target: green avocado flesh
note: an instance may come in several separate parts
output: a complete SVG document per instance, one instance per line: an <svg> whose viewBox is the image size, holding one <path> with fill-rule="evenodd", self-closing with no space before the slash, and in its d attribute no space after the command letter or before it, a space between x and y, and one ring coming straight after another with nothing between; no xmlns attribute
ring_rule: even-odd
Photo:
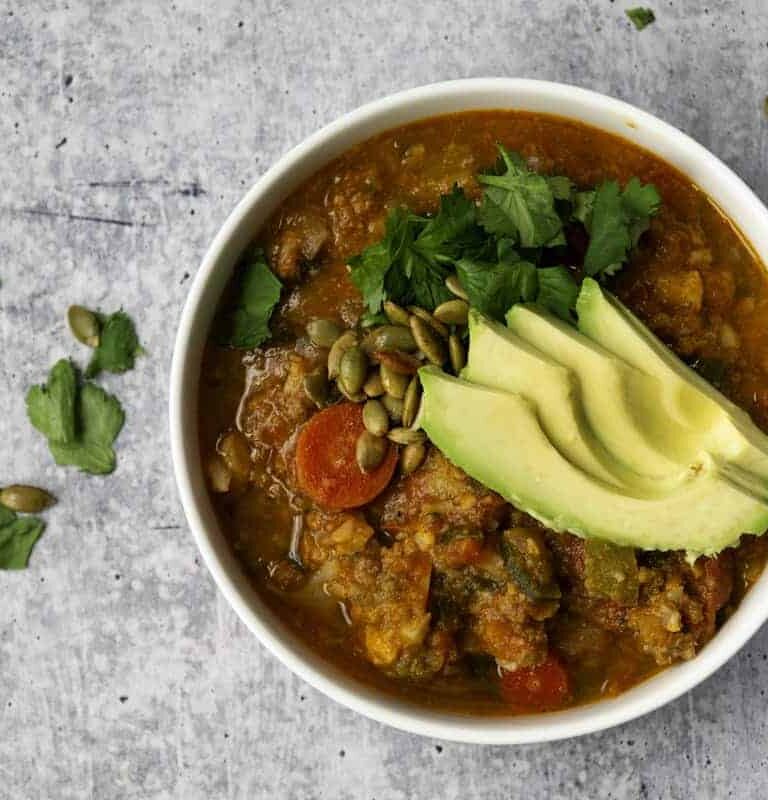
<svg viewBox="0 0 768 800"><path fill-rule="evenodd" d="M736 407L683 364L620 304L587 278L578 301L579 330L533 306L515 305L507 316L508 330L473 310L470 314L470 344L467 365L457 380L432 367L419 370L424 393L418 422L436 446L464 471L555 530L647 550L687 550L690 557L717 552L738 542L741 533L763 533L768 526L768 438Z"/></svg>

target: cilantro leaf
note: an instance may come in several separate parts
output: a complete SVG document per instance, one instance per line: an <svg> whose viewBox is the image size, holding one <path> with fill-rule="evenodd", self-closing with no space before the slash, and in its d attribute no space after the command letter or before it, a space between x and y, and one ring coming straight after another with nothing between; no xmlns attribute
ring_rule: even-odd
<svg viewBox="0 0 768 800"><path fill-rule="evenodd" d="M50 372L47 384L32 386L26 396L27 412L32 425L51 441L65 444L73 441L75 437L75 402L77 387L77 380L74 367L68 359L62 359L55 364Z"/></svg>
<svg viewBox="0 0 768 800"><path fill-rule="evenodd" d="M20 570L26 568L33 547L45 528L44 522L37 518L29 516L19 517L13 512L3 508L0 512L0 569L11 570Z"/></svg>
<svg viewBox="0 0 768 800"><path fill-rule="evenodd" d="M455 186L450 194L441 196L439 209L436 215L428 220L414 242L414 246L426 255L430 254L437 258L444 260L458 256L460 252L470 247L481 245L485 237L482 231L477 225L476 220L477 210L474 202L468 198L458 186Z"/></svg>
<svg viewBox="0 0 768 800"><path fill-rule="evenodd" d="M122 373L134 367L135 357L142 352L133 322L127 314L121 310L106 317L100 317L101 327L99 338L99 343L86 370L86 377L93 377L103 370L115 373Z"/></svg>
<svg viewBox="0 0 768 800"><path fill-rule="evenodd" d="M636 178L632 178L622 193L616 181L607 181L596 188L591 213L586 215L585 227L590 235L590 240L584 261L584 269L587 275L613 275L627 259L630 248L636 245L641 234L648 228L651 216L657 213L662 199L653 185L643 186Z"/></svg>
<svg viewBox="0 0 768 800"><path fill-rule="evenodd" d="M579 290L578 286L571 273L564 266L556 266L537 269L538 287L536 298L537 304L569 322L574 321L570 310L574 309Z"/></svg>
<svg viewBox="0 0 768 800"><path fill-rule="evenodd" d="M652 9L645 7L636 7L625 10L625 13L638 31L640 31L656 20L655 15Z"/></svg>
<svg viewBox="0 0 768 800"><path fill-rule="evenodd" d="M66 445L49 441L49 446L57 464L61 466L71 465L91 474L106 474L115 470L116 458L112 445L123 425L125 417L120 402L112 395L90 382L86 382L80 388L78 395L77 413L78 433L76 440Z"/></svg>
<svg viewBox="0 0 768 800"><path fill-rule="evenodd" d="M555 199L562 196L565 190L564 181L558 180L552 183L550 179L528 169L518 154L509 152L499 145L500 153L507 171L503 175L481 174L477 180L485 187L482 204L477 212L478 220L488 233L511 238L523 247L551 246L565 243L562 227L562 221L555 207Z"/></svg>
<svg viewBox="0 0 768 800"><path fill-rule="evenodd" d="M280 297L282 284L269 268L263 250L254 251L253 258L241 271L234 303L220 319L222 331L218 338L221 343L237 348L250 349L258 346L270 338L269 319Z"/></svg>

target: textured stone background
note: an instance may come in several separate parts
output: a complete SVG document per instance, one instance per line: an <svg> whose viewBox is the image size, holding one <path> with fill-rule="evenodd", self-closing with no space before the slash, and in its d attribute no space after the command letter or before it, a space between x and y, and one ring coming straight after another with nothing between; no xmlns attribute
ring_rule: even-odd
<svg viewBox="0 0 768 800"><path fill-rule="evenodd" d="M768 632L764 630L731 663L697 690L651 716L600 735L546 746L483 748L418 739L361 719L301 683L262 649L224 603L198 559L179 507L169 464L166 415L167 378L175 326L188 286L206 245L244 190L285 150L344 111L398 89L447 78L489 75L531 76L575 83L625 98L681 127L718 154L768 201L768 123L761 106L768 89L768 11L765 0L652 0L659 22L639 35L622 16L627 0L476 0L472 2L209 2L3 1L0 5L0 397L1 482L19 479L47 485L61 497L27 572L0 574L0 798L412 798L684 798L763 797L768 786L766 704ZM127 406L128 423L119 441L119 469L110 479L86 478L52 467L46 447L25 421L22 394L58 356L80 353L63 326L63 311L73 302L132 311L149 354L133 373L105 381Z"/></svg>

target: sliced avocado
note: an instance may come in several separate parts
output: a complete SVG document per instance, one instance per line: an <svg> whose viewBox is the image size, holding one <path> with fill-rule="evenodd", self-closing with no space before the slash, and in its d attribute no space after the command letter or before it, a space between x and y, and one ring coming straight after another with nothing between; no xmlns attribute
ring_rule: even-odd
<svg viewBox="0 0 768 800"><path fill-rule="evenodd" d="M585 416L593 433L612 456L627 468L642 475L666 481L689 467L700 463L703 455L697 432L677 424L660 412L663 387L659 381L635 369L558 318L533 306L520 304L512 307L507 315L507 324L512 331L563 365L571 369L578 379Z"/></svg>
<svg viewBox="0 0 768 800"><path fill-rule="evenodd" d="M585 474L561 455L543 431L532 404L517 394L480 386L447 375L435 367L424 367L419 372L424 392L418 421L433 443L453 462L471 476L556 531L567 530L584 537L594 537L625 546L665 550L686 549L691 555L711 554L736 543L742 533L762 533L768 526L768 508L725 481L711 463L691 472L687 480L662 498L634 498Z"/></svg>
<svg viewBox="0 0 768 800"><path fill-rule="evenodd" d="M634 368L656 379L662 387L659 399L665 414L679 425L699 433L704 447L723 464L724 471L730 471L730 477L764 498L768 498L768 438L752 421L748 414L729 400L697 373L685 364L614 296L602 290L596 281L587 277L582 285L577 304L579 330L593 341Z"/></svg>

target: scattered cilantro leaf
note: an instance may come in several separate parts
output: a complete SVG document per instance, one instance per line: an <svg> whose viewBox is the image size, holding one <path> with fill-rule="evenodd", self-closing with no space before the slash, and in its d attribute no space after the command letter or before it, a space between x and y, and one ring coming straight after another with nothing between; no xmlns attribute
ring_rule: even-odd
<svg viewBox="0 0 768 800"><path fill-rule="evenodd" d="M576 192L573 197L572 218L577 220L588 228L591 222L591 217L594 205L596 190L588 190L586 191Z"/></svg>
<svg viewBox="0 0 768 800"><path fill-rule="evenodd" d="M99 343L86 370L86 377L94 377L103 370L115 373L122 373L134 367L135 357L142 352L133 322L127 314L121 310L105 317L100 315L101 328L99 338Z"/></svg>
<svg viewBox="0 0 768 800"><path fill-rule="evenodd" d="M511 238L522 247L552 246L565 243L562 227L562 221L555 206L556 193L559 198L564 192L565 184L561 178L555 181L528 169L520 156L499 146L500 153L507 171L500 175L484 174L478 175L478 181L485 187L482 203L477 213L478 220L488 233Z"/></svg>
<svg viewBox="0 0 768 800"><path fill-rule="evenodd" d="M20 570L26 568L33 547L43 531L45 526L42 520L32 516L18 517L13 511L4 508L0 510L0 569L11 570Z"/></svg>
<svg viewBox="0 0 768 800"><path fill-rule="evenodd" d="M478 227L476 221L476 206L457 185L450 194L441 196L440 206L436 215L428 220L414 242L414 246L426 256L433 256L438 259L446 260L457 256L465 249L483 244L484 234Z"/></svg>
<svg viewBox="0 0 768 800"><path fill-rule="evenodd" d="M596 188L591 212L586 218L585 226L591 237L584 261L584 269L587 275L612 275L621 268L627 259L630 248L636 245L641 234L648 228L651 216L657 213L662 199L653 185L643 185L635 178L631 178L623 192L616 181L607 181Z"/></svg>
<svg viewBox="0 0 768 800"><path fill-rule="evenodd" d="M28 392L26 398L27 413L31 422L49 441L65 444L72 442L75 438L75 403L77 388L77 379L74 367L68 359L62 359L56 363L50 371L47 384L33 386Z"/></svg>
<svg viewBox="0 0 768 800"><path fill-rule="evenodd" d="M538 287L536 298L537 304L567 321L573 321L572 311L575 307L577 297L579 293L579 288L571 273L563 265L537 269Z"/></svg>
<svg viewBox="0 0 768 800"><path fill-rule="evenodd" d="M645 7L636 7L625 10L625 13L638 31L640 31L655 21L655 15L652 9Z"/></svg>
<svg viewBox="0 0 768 800"><path fill-rule="evenodd" d="M269 322L273 309L279 301L282 285L278 278L274 275L267 264L263 250L255 250L251 261L241 269L235 301L220 319L222 329L218 338L221 343L237 348L250 349L258 346L271 337Z"/></svg>

